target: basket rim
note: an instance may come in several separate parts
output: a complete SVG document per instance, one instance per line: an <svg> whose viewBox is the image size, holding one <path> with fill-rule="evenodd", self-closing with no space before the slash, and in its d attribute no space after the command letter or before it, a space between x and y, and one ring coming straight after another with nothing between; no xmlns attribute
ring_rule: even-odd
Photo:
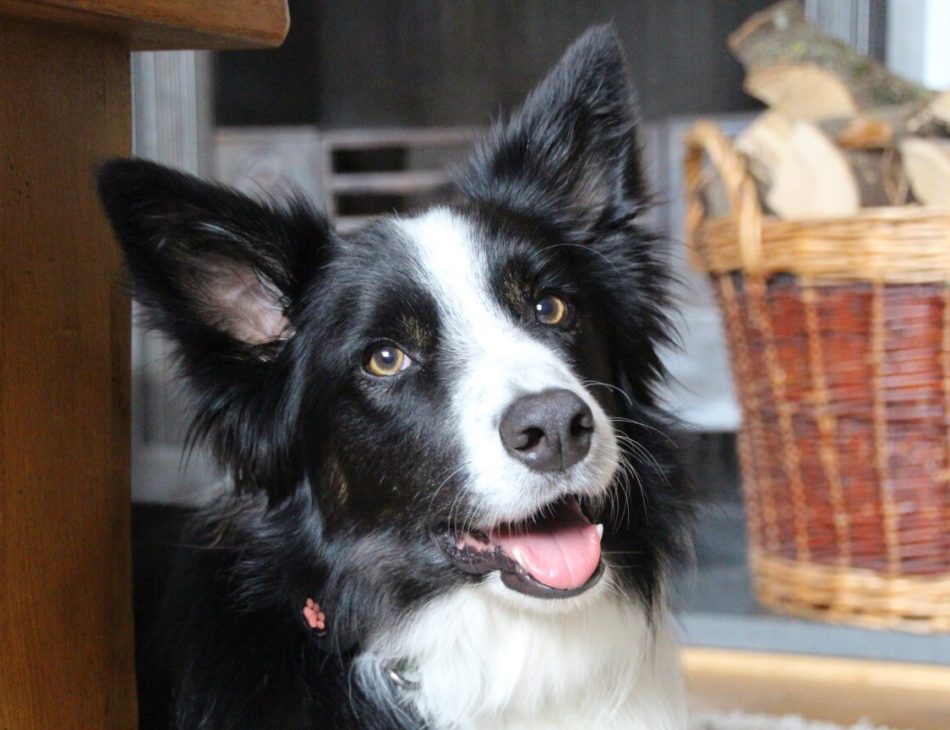
<svg viewBox="0 0 950 730"><path fill-rule="evenodd" d="M686 138L687 239L694 267L713 276L737 272L766 277L781 273L797 275L820 282L859 281L894 283L950 282L950 207L917 205L863 208L853 216L788 221L762 212L753 180L742 157L730 139L712 122L702 121L693 126ZM708 219L701 196L704 158L709 158L726 187L732 210L731 216Z"/></svg>
<svg viewBox="0 0 950 730"><path fill-rule="evenodd" d="M748 557L757 599L765 605L785 613L832 622L876 628L890 628L923 633L950 633L950 572L931 576L913 576L891 575L866 569L826 565L808 561L787 559L772 555L760 549L753 549Z"/></svg>
<svg viewBox="0 0 950 730"><path fill-rule="evenodd" d="M854 218L807 221L788 221L771 217L763 218L759 239L761 258L756 266L750 268L738 243L739 223L734 217L706 220L697 230L693 241L694 261L703 272L714 275L745 272L767 277L783 273L796 275L819 282L861 281L887 283L927 283L950 282L950 209L930 207L907 210L900 208L868 209Z"/></svg>

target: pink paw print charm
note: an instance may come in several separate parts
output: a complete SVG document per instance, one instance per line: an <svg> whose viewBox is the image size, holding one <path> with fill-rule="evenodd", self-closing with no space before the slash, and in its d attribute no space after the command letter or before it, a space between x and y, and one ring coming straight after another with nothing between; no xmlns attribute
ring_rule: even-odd
<svg viewBox="0 0 950 730"><path fill-rule="evenodd" d="M302 611L303 616L310 628L316 631L321 635L325 633L326 627L326 617L319 604L315 602L312 598L308 598Z"/></svg>

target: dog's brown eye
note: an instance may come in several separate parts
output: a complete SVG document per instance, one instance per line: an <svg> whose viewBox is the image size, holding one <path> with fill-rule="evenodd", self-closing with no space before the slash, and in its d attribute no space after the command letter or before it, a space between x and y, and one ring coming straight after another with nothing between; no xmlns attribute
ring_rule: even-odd
<svg viewBox="0 0 950 730"><path fill-rule="evenodd" d="M543 324L553 326L561 324L566 320L568 313L568 307L566 302L561 298L555 295L549 294L537 300L534 307L537 321Z"/></svg>
<svg viewBox="0 0 950 730"><path fill-rule="evenodd" d="M412 360L400 349L391 345L383 345L372 351L364 366L365 370L372 375L382 377L394 375L407 368L412 364Z"/></svg>

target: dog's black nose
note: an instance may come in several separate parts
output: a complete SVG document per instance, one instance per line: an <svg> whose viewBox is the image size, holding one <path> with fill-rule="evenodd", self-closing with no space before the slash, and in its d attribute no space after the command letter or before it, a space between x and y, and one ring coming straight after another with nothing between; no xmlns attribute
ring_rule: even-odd
<svg viewBox="0 0 950 730"><path fill-rule="evenodd" d="M584 458L589 451L594 428L591 410L583 400L571 391L564 389L553 389L519 398L508 407L502 416L499 428L501 439L508 453L535 471L541 472L565 470Z"/></svg>

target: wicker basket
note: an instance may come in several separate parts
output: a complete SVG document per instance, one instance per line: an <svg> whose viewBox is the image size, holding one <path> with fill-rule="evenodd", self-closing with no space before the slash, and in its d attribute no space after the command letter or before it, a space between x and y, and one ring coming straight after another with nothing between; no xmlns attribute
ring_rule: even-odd
<svg viewBox="0 0 950 730"><path fill-rule="evenodd" d="M711 276L722 309L744 418L739 444L750 540L750 557L757 597L765 605L788 613L862 625L926 631L950 631L950 210L913 207L869 209L852 218L794 222L763 216L753 182L729 140L711 123L699 123L686 139L687 233L696 265ZM707 159L724 182L733 214L727 218L707 220L700 195Z"/></svg>

